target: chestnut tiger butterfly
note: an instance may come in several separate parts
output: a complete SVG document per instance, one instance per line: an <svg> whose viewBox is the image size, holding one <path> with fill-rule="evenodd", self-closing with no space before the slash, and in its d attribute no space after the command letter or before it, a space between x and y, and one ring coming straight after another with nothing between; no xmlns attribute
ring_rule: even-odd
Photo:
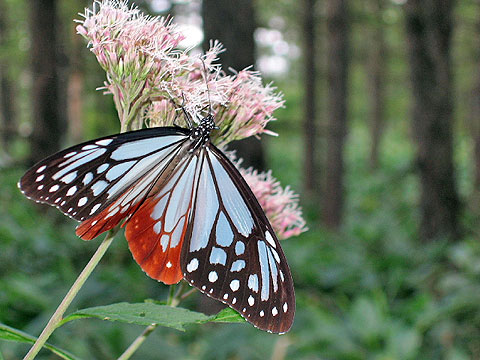
<svg viewBox="0 0 480 360"><path fill-rule="evenodd" d="M92 140L61 151L41 161L28 170L18 184L23 194L33 200L55 206L66 215L81 222L75 233L87 241L114 227L122 220L129 247L136 261L149 276L166 284L174 284L183 279L207 295L224 303L236 310L249 322L260 329L276 333L286 333L292 325L295 311L295 299L292 276L279 242L263 210L249 187L235 166L209 139L212 130L216 129L213 116L207 114L198 125L189 129L178 127L162 127L137 130Z"/></svg>

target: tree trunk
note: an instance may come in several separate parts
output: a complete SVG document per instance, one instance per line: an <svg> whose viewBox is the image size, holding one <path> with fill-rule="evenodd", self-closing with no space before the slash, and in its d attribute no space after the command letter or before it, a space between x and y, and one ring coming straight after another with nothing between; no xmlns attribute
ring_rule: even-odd
<svg viewBox="0 0 480 360"><path fill-rule="evenodd" d="M203 49L208 49L210 39L218 39L228 50L220 55L220 60L224 70L228 71L229 66L236 70L241 70L251 65L255 65L255 50L254 33L256 26L254 6L252 0L204 0L202 3L202 12L204 35ZM253 166L258 169L265 169L264 152L260 141L253 137L251 137L231 144L230 148L237 150L237 155L244 159L244 167Z"/></svg>
<svg viewBox="0 0 480 360"><path fill-rule="evenodd" d="M304 52L304 98L305 104L304 121L303 125L304 129L304 165L303 169L304 173L304 189L305 193L311 196L318 192L318 186L316 170L316 134L316 62L317 64L316 51L315 22L315 0L303 0L304 19L303 24Z"/></svg>
<svg viewBox="0 0 480 360"><path fill-rule="evenodd" d="M15 109L15 102L14 87L8 72L8 62L6 57L0 57L0 119L1 129L0 146L8 153L9 146L16 132ZM7 41L7 34L8 30L7 19L8 12L4 0L0 0L0 48L4 48Z"/></svg>
<svg viewBox="0 0 480 360"><path fill-rule="evenodd" d="M84 120L83 108L84 104L83 99L84 80L83 55L83 51L85 47L84 42L82 37L73 32L71 41L73 56L70 61L70 74L68 82L67 98L68 118L68 127L69 139L71 139L73 143L80 143L84 138Z"/></svg>
<svg viewBox="0 0 480 360"><path fill-rule="evenodd" d="M420 206L421 212L420 235L423 240L428 240L441 236L455 238L458 234L458 216L460 207L454 175L452 135L453 109L452 95L453 89L450 50L452 28L453 0L436 1L432 0L409 0L405 5L407 35L408 39L413 97L413 112L412 117L413 133L417 148L417 162L421 185Z"/></svg>
<svg viewBox="0 0 480 360"><path fill-rule="evenodd" d="M329 0L326 2L327 8L327 71L328 97L327 102L329 122L328 122L326 172L323 221L329 229L338 229L342 222L344 195L344 144L347 132L347 102L348 56L347 0Z"/></svg>
<svg viewBox="0 0 480 360"><path fill-rule="evenodd" d="M369 69L369 86L370 90L369 94L370 106L370 116L371 120L370 124L371 132L370 167L374 169L378 167L379 157L379 150L385 121L384 117L385 99L384 83L386 66L386 48L384 36L385 29L383 19L384 0L372 0L372 8L374 19L374 27L372 31L370 60L368 65Z"/></svg>
<svg viewBox="0 0 480 360"><path fill-rule="evenodd" d="M57 0L30 1L30 28L31 48L30 52L31 58L32 80L32 127L31 148L29 162L31 164L51 154L59 149L63 129L58 110L58 104L59 98L58 87L56 33L57 13Z"/></svg>
<svg viewBox="0 0 480 360"><path fill-rule="evenodd" d="M469 127L474 143L474 190L476 194L480 193L480 15L480 2L477 2L477 16L474 36L473 36L475 47L474 52L477 60L475 80L471 93L471 110L469 122Z"/></svg>

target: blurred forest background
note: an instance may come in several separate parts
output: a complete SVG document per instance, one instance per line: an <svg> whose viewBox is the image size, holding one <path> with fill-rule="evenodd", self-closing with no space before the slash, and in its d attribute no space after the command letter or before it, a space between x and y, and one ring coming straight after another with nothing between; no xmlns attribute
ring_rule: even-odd
<svg viewBox="0 0 480 360"><path fill-rule="evenodd" d="M184 28L189 40L186 46L206 46L209 39L219 39L227 49L221 60L225 68L242 69L253 64L285 94L286 106L275 114L279 119L270 126L280 137L248 140L235 146L248 163L272 172L285 185L290 184L298 191L310 231L283 242L296 285L297 317L290 334L279 337L259 331L248 325L211 325L193 326L185 333L159 327L132 358L155 359L480 359L480 0L300 0L212 0L196 1L142 0L135 4L153 15L171 14ZM54 210L26 200L15 186L28 165L62 148L87 139L118 132L119 126L111 97L94 90L103 84L105 74L76 32L73 20L91 3L84 0L0 0L0 322L37 335L98 245L98 241L85 243L74 235L75 223ZM168 288L148 278L132 259L126 243L120 236L70 308L75 309L123 301L140 302L148 298L165 300ZM91 319L65 325L49 340L86 359L112 359L122 353L143 328ZM6 360L23 357L29 346L0 342L0 351ZM185 303L190 309L204 310L198 293ZM55 358L45 351L44 359Z"/></svg>

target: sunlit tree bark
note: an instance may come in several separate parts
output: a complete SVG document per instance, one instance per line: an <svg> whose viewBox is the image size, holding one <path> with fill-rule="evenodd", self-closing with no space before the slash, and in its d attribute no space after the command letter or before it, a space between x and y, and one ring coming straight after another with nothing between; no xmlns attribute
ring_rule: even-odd
<svg viewBox="0 0 480 360"><path fill-rule="evenodd" d="M52 0L30 1L30 27L31 47L30 51L32 78L32 125L31 148L29 162L33 163L58 150L60 146L60 140L63 135L63 129L58 110L59 101L57 65L57 50L56 46L57 36L57 0Z"/></svg>
<svg viewBox="0 0 480 360"><path fill-rule="evenodd" d="M371 144L370 153L370 166L372 169L378 167L379 157L379 152L385 121L385 92L384 85L386 66L386 46L384 37L385 27L384 28L383 13L385 0L371 0L371 6L372 14L374 19L372 32L371 33L372 37L370 43L370 53L368 65L369 81L370 123Z"/></svg>
<svg viewBox="0 0 480 360"><path fill-rule="evenodd" d="M304 50L303 54L304 60L304 100L305 104L304 117L304 164L303 168L304 174L304 189L307 194L314 195L318 190L316 155L316 138L317 134L316 117L316 67L317 59L316 52L317 46L315 32L315 4L316 0L303 0L303 30Z"/></svg>
<svg viewBox="0 0 480 360"><path fill-rule="evenodd" d="M84 100L83 102L84 78L83 52L85 45L83 39L76 34L72 34L72 55L70 62L70 73L68 81L67 99L68 109L68 129L69 137L73 143L77 143L83 141L84 131Z"/></svg>
<svg viewBox="0 0 480 360"><path fill-rule="evenodd" d="M323 194L324 204L323 220L326 226L332 229L336 229L341 225L343 213L344 193L344 145L347 132L347 88L349 56L348 51L347 0L342 0L326 0L327 10L327 58L328 114L326 174L325 193Z"/></svg>
<svg viewBox="0 0 480 360"><path fill-rule="evenodd" d="M8 148L15 134L15 104L14 87L8 72L8 63L5 57L0 57L0 107L1 145L4 150L8 151ZM0 49L6 49L8 26L7 21L8 13L6 4L4 0L0 0Z"/></svg>
<svg viewBox="0 0 480 360"><path fill-rule="evenodd" d="M477 13L476 11L477 17L475 27L475 34L472 38L475 46L474 53L477 60L476 67L477 71L476 71L474 84L471 93L471 110L469 122L469 127L474 143L474 160L475 192L480 193L480 1L478 1L476 5Z"/></svg>
<svg viewBox="0 0 480 360"><path fill-rule="evenodd" d="M409 0L405 5L407 30L413 97L412 121L413 133L417 148L417 162L421 185L420 206L421 212L420 235L423 240L429 240L440 236L455 237L458 233L458 216L460 208L454 175L452 133L453 135L453 92L451 58L450 53L452 33L453 1L449 0L440 1L430 0Z"/></svg>

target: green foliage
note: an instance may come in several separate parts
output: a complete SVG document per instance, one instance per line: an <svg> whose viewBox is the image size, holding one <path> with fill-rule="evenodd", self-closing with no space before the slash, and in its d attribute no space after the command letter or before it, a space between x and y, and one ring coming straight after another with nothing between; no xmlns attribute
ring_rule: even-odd
<svg viewBox="0 0 480 360"><path fill-rule="evenodd" d="M0 323L0 339L10 341L32 344L35 342L36 338L30 335L18 330ZM69 360L73 360L77 359L76 357L66 351L47 343L44 347L49 350L63 359ZM3 358L0 353L0 359L4 359Z"/></svg>
<svg viewBox="0 0 480 360"><path fill-rule="evenodd" d="M370 171L367 166L368 150L368 134L362 124L352 127L348 149L347 216L343 230L338 234L324 232L313 219L309 223L311 230L299 237L283 242L296 283L297 303L296 321L290 333L281 337L259 331L249 325L213 324L189 326L186 333L159 327L138 351L136 357L153 360L161 347L164 357L210 359L234 357L240 359L267 359L285 337L289 338L288 357L301 359L320 358L345 359L407 359L428 358L469 359L480 344L480 283L480 244L473 234L456 243L439 242L421 245L416 238L417 214L415 207L418 194L417 181L411 165L412 153L407 136L392 126L386 133L380 170ZM0 201L6 205L0 208L0 266L1 270L0 321L32 334L38 333L97 245L96 240L86 244L74 236L72 222L23 198L14 185L23 170L7 170L0 174ZM167 298L166 287L147 278L131 258L123 240L119 236L71 309L88 308L78 312L83 314L91 308L108 309L115 302L140 302L148 298L163 300ZM143 329L132 324L78 320L64 325L55 332L51 342L64 346L79 358L102 359L120 355ZM290 134L271 141L269 151L274 173L284 182L299 183L300 164L295 160L301 144L298 136ZM21 357L26 351L26 347L9 342L0 344L5 359ZM197 309L198 295L181 304L189 309ZM318 209L313 206L305 211L317 215ZM111 313L99 313L98 318L111 317Z"/></svg>
<svg viewBox="0 0 480 360"><path fill-rule="evenodd" d="M146 303L132 304L123 302L119 303L78 310L64 318L60 326L68 322L79 319L94 318L111 321L118 321L127 323L147 326L153 324L168 327L182 331L185 331L185 326L191 324L204 323L212 321L225 323L236 322L244 322L240 315L231 309L226 309L214 316L208 316L201 313L190 311L186 309L151 303Z"/></svg>
<svg viewBox="0 0 480 360"><path fill-rule="evenodd" d="M379 169L370 170L368 164L370 143L365 60L354 53L351 88L349 133L346 158L346 222L338 234L329 233L320 227L321 199L302 199L311 231L282 243L294 277L297 300L297 316L291 332L280 337L256 330L230 309L223 310L214 317L198 315L206 324L188 326L186 332L176 331L183 325L157 328L133 357L139 359L267 359L288 344L285 358L354 360L429 359L461 360L480 357L480 256L478 195L472 196L472 151L467 127L461 121L455 145L457 176L461 194L468 200L462 221L467 231L457 243L439 241L429 244L419 243L416 232L418 221L418 181L414 169L409 119L408 63L405 56L400 7L392 4L385 10L386 36L389 52L386 114L388 119L382 144ZM61 299L98 245L98 241L83 242L74 235L74 223L53 209L35 204L25 199L15 186L25 168L16 167L0 169L0 323L0 337L13 336L31 343L32 337L26 334L39 334ZM167 287L148 278L133 260L122 236L118 236L101 263L70 308L71 313L113 319L112 313L104 313L119 302L140 303L147 299L163 301L167 298ZM274 175L283 183L301 189L301 163L303 147L300 131L303 114L302 88L292 71L288 80L276 84L286 95L286 108L276 112L279 120L270 127L281 135L277 138L263 137L267 145L268 161ZM118 357L145 327L127 323L83 319L66 323L54 333L50 343L60 345L81 359L108 359ZM469 108L466 101L473 79L472 70L477 59L472 50L473 1L459 3L457 16L469 19L460 23L456 37L454 59L458 92L458 119L464 119ZM116 127L110 98L91 91L86 94L86 134L88 138L115 131ZM7 0L13 18L19 19L9 36L8 48L14 76L19 78L26 61L27 37L24 3ZM29 345L10 341L0 341L0 359L18 359L26 353ZM101 85L103 76L91 56L86 56L87 72L96 74L85 79L87 90ZM204 311L205 304L198 293L180 304L191 312ZM354 24L353 48L364 55L367 44L361 32L354 32L363 25ZM26 123L27 99L24 81L20 81L22 124ZM262 22L266 25L274 7L272 0L258 4L263 9ZM299 15L292 10L292 2L282 1L278 11L282 16ZM136 309L129 321L146 324L147 312ZM320 123L319 161L323 159L325 130ZM26 141L17 141L14 156L25 152ZM321 120L325 106L323 97L318 103ZM40 353L39 359L51 359L51 352ZM224 320L243 324L221 324ZM298 24L292 16L287 23ZM295 38L291 31L285 38Z"/></svg>

